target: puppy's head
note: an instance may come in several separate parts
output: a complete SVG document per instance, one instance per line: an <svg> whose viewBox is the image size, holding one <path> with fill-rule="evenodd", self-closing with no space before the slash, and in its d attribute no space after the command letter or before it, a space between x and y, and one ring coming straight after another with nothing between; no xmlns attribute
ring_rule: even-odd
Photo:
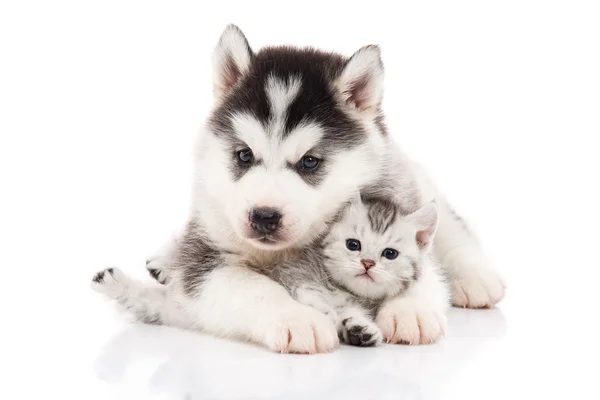
<svg viewBox="0 0 600 400"><path fill-rule="evenodd" d="M204 196L209 196L226 217L228 226L238 236L258 248L274 250L306 244L321 234L342 203L347 200L362 186L377 179L381 172L386 141L380 114L383 72L379 49L375 46L363 47L349 58L316 50L290 47L272 47L253 52L242 32L236 26L229 26L223 33L214 52L214 92L216 104L199 147L198 161L202 177Z"/></svg>

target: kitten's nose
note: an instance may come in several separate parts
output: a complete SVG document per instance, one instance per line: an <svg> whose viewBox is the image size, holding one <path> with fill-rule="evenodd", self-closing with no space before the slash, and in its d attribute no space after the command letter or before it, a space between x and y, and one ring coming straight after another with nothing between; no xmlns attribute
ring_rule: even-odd
<svg viewBox="0 0 600 400"><path fill-rule="evenodd" d="M364 267L367 270L375 266L375 262L372 260L367 259L363 259L362 261L361 259L361 263Z"/></svg>

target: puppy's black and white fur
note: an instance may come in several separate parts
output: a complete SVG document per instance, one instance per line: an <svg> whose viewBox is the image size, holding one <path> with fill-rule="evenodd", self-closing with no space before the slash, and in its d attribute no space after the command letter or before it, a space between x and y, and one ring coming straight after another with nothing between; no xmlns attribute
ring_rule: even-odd
<svg viewBox="0 0 600 400"><path fill-rule="evenodd" d="M294 300L286 289L259 271L271 266L298 260L303 251L325 235L342 207L358 189L365 197L390 197L406 215L434 198L439 206L439 225L433 248L452 284L452 300L455 305L474 307L492 306L504 296L504 286L497 274L488 268L473 233L454 217L447 203L416 165L401 152L386 133L380 108L383 89L383 68L378 46L365 46L349 58L333 53L289 47L267 48L254 53L242 32L234 25L223 32L214 53L214 80L215 107L196 145L193 205L188 224L173 245L154 257L148 268L169 271L169 283L165 288L170 314L163 317L169 323L218 335L253 341L275 350L306 353L328 351L338 345L336 327L323 314ZM380 309L376 321L389 342L417 342L423 320L430 320L434 337L441 335L442 327L432 315L444 314L444 302L437 302L435 293L425 290L387 301Z"/></svg>

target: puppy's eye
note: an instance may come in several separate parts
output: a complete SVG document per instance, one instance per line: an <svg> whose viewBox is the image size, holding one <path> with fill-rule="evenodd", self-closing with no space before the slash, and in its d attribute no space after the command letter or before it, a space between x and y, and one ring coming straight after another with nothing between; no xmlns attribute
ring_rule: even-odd
<svg viewBox="0 0 600 400"><path fill-rule="evenodd" d="M305 171L311 171L315 170L318 166L320 162L321 161L317 158L310 155L306 155L299 161L298 165L299 169Z"/></svg>
<svg viewBox="0 0 600 400"><path fill-rule="evenodd" d="M254 158L252 151L248 148L247 148L237 152L237 157L240 162L246 164L248 164L252 162Z"/></svg>
<svg viewBox="0 0 600 400"><path fill-rule="evenodd" d="M382 253L382 256L390 260L396 259L398 255L398 252L395 250L390 248L386 248Z"/></svg>
<svg viewBox="0 0 600 400"><path fill-rule="evenodd" d="M346 246L349 250L354 251L360 251L361 249L361 242L355 239L348 239L346 242Z"/></svg>

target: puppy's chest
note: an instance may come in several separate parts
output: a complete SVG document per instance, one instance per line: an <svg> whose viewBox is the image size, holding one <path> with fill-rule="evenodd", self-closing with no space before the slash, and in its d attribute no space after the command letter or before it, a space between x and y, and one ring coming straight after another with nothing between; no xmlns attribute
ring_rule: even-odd
<svg viewBox="0 0 600 400"><path fill-rule="evenodd" d="M291 260L295 260L299 259L300 250L290 249L292 250L274 251L246 251L227 255L227 259L231 262L232 265L238 265L260 272L264 272L265 270L284 263Z"/></svg>

